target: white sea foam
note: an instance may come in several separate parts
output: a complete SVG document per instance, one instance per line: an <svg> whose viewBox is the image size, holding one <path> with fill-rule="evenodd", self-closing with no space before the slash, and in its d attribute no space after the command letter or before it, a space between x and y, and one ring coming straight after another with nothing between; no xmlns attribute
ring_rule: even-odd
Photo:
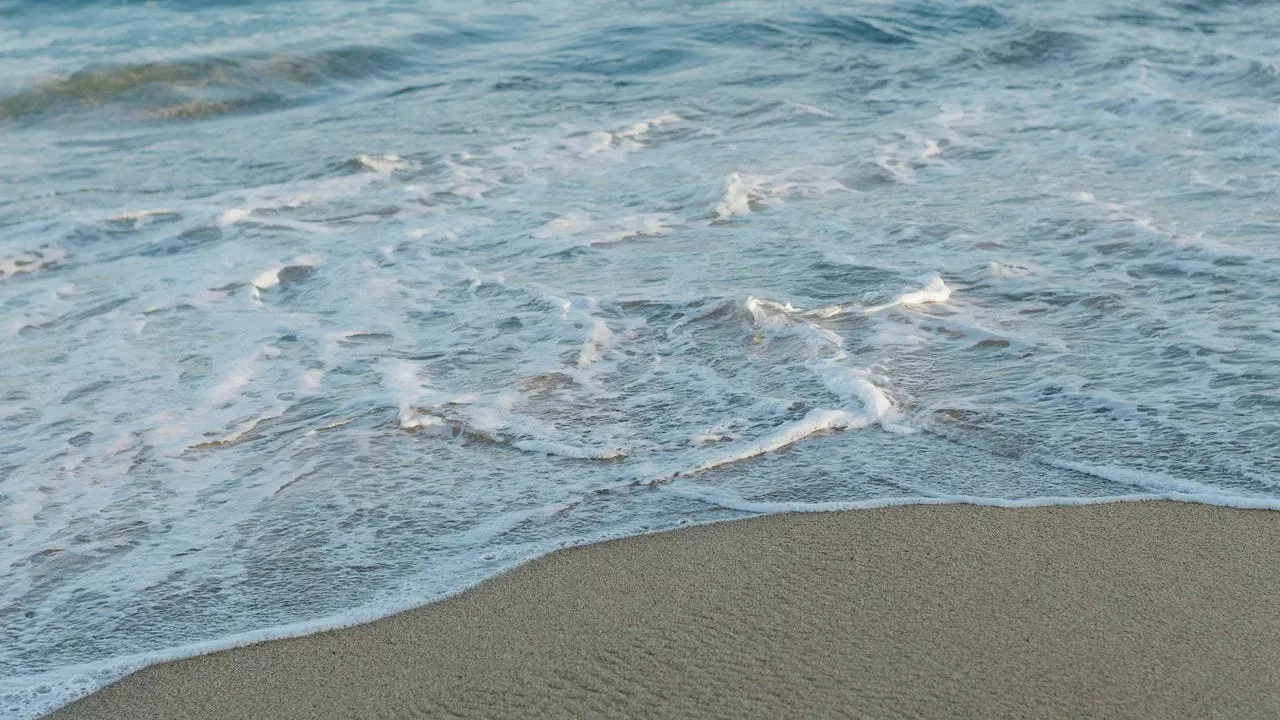
<svg viewBox="0 0 1280 720"><path fill-rule="evenodd" d="M545 440L528 439L514 442L513 446L519 449L531 452L577 459L616 460L626 456L627 452L621 449L597 449L582 447L560 442Z"/></svg>
<svg viewBox="0 0 1280 720"><path fill-rule="evenodd" d="M208 401L210 405L218 406L226 404L238 395L241 390L261 374L261 362L272 354L273 348L261 347L250 355L238 361L228 369L226 373L213 385L208 394Z"/></svg>
<svg viewBox="0 0 1280 720"><path fill-rule="evenodd" d="M157 209L151 210L131 211L119 214L111 219L122 222L130 222L138 225L142 225L158 218L171 217L177 217L181 214L171 209Z"/></svg>
<svg viewBox="0 0 1280 720"><path fill-rule="evenodd" d="M396 155L372 156L362 154L356 157L356 162L363 168L384 175L389 175L395 172L407 169L410 165L408 161Z"/></svg>
<svg viewBox="0 0 1280 720"><path fill-rule="evenodd" d="M875 313L898 306L912 306L947 302L951 296L951 291L941 277L934 275L922 289L905 293L887 303L866 308L864 312L868 314Z"/></svg>
<svg viewBox="0 0 1280 720"><path fill-rule="evenodd" d="M745 215L751 212L753 202L759 201L765 179L755 176L745 175L735 172L730 175L725 184L723 198L714 209L715 216L718 220L726 221L738 215Z"/></svg>
<svg viewBox="0 0 1280 720"><path fill-rule="evenodd" d="M817 433L832 430L854 429L865 426L871 421L867 418L844 410L828 409L813 409L802 419L782 426L763 438L730 447L724 452L704 461L694 467L652 480L651 484L659 483L671 478L699 473L783 449Z"/></svg>
<svg viewBox="0 0 1280 720"><path fill-rule="evenodd" d="M0 278L19 274L35 272L64 262L68 256L65 250L55 247L45 247L41 249L14 254L7 257L0 257Z"/></svg>
<svg viewBox="0 0 1280 720"><path fill-rule="evenodd" d="M835 118L835 114L816 106L802 103L789 103L796 114L811 115L826 118Z"/></svg>
<svg viewBox="0 0 1280 720"><path fill-rule="evenodd" d="M586 245L599 247L617 244L635 238L658 237L670 234L681 224L679 218L669 213L653 213L626 215L615 220L597 220L587 213L580 211L574 211L562 217L552 220L531 235L538 240L564 240L563 246L570 247Z"/></svg>
<svg viewBox="0 0 1280 720"><path fill-rule="evenodd" d="M1201 483L1169 477L1163 474L1133 469L1092 464L1046 457L1040 461L1049 466L1086 474L1120 483L1134 486L1153 493L1172 493L1192 497L1209 497L1223 494L1220 489Z"/></svg>
<svg viewBox="0 0 1280 720"><path fill-rule="evenodd" d="M577 358L577 364L581 367L586 367L600 360L602 350L606 349L614 341L614 334L605 322L597 318L591 322L591 330L580 351Z"/></svg>
<svg viewBox="0 0 1280 720"><path fill-rule="evenodd" d="M635 123L627 128L613 132L597 131L589 133L580 155L585 158L606 153L624 154L641 148L648 139L648 135L654 130L663 126L680 122L681 118L673 113L666 113Z"/></svg>
<svg viewBox="0 0 1280 720"><path fill-rule="evenodd" d="M387 386L391 389L392 400L399 410L399 422L403 429L448 428L447 423L441 418L424 411L421 406L439 404L442 400L439 393L431 389L429 380L422 368L409 361L398 359L387 359L379 363Z"/></svg>
<svg viewBox="0 0 1280 720"><path fill-rule="evenodd" d="M825 349L833 349L839 353L844 348L844 338L831 329L823 327L808 318L813 317L831 317L822 311L815 313L796 309L789 303L779 303L775 301L748 296L743 303L744 308L750 316L753 326L771 331L796 334L810 341L816 350Z"/></svg>
<svg viewBox="0 0 1280 720"><path fill-rule="evenodd" d="M534 232L533 237L541 239L545 239L557 237L572 236L595 226L595 223L589 214L580 211L576 211L550 221L541 228Z"/></svg>
<svg viewBox="0 0 1280 720"><path fill-rule="evenodd" d="M987 263L987 275L992 278L1006 279L1015 278L1025 278L1034 274L1032 269L1022 264L991 261Z"/></svg>
<svg viewBox="0 0 1280 720"><path fill-rule="evenodd" d="M868 379L868 372L831 364L816 366L816 370L830 391L845 401L846 406L860 406L864 416L869 422L880 422L891 417L893 410L893 403L885 392Z"/></svg>
<svg viewBox="0 0 1280 720"><path fill-rule="evenodd" d="M314 256L299 256L283 265L262 271L251 281L251 291L254 299L261 299L262 293L280 286L282 279L282 274L287 279L299 279L309 274L311 270L321 264L319 259Z"/></svg>
<svg viewBox="0 0 1280 720"><path fill-rule="evenodd" d="M312 393L319 389L324 380L324 371L317 369L311 369L303 372L299 377L298 386L299 391L303 393Z"/></svg>
<svg viewBox="0 0 1280 720"><path fill-rule="evenodd" d="M216 224L220 227L229 227L248 218L252 214L252 210L248 208L234 208L223 211L217 216Z"/></svg>

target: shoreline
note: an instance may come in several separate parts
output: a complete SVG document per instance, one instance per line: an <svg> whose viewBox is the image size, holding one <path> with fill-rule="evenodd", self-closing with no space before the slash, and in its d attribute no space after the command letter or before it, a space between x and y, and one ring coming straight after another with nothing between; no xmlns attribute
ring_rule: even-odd
<svg viewBox="0 0 1280 720"><path fill-rule="evenodd" d="M1156 500L1099 505L1005 508L964 505L905 506L824 513L782 514L685 528L564 549L525 563L450 598L362 625L248 646L151 666L46 716L50 718L415 717L699 717L856 716L879 717L1280 717L1280 574L1268 571L1268 559L1280 545L1280 514Z"/></svg>

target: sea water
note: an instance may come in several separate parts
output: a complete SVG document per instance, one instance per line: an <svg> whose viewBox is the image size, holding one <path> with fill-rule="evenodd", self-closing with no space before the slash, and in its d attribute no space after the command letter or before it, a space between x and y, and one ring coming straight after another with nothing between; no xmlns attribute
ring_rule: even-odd
<svg viewBox="0 0 1280 720"><path fill-rule="evenodd" d="M1280 507L1280 7L1268 2L722 2L90 1L0 0L0 717L31 718L151 661L363 620L438 598L558 546L757 513L917 502L1074 503L1157 497L1252 507Z"/></svg>

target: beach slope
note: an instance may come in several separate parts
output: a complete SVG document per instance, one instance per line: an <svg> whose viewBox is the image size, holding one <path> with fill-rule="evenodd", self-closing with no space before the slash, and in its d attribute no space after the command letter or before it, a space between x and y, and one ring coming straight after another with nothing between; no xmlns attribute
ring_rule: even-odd
<svg viewBox="0 0 1280 720"><path fill-rule="evenodd" d="M147 668L52 715L60 720L79 718L757 717L981 718L1280 718L1280 514L1166 502L1136 502L1108 505L1012 509L966 506L913 506L840 513L781 515L693 528L569 549L538 559L445 601L365 625L296 639L270 642Z"/></svg>

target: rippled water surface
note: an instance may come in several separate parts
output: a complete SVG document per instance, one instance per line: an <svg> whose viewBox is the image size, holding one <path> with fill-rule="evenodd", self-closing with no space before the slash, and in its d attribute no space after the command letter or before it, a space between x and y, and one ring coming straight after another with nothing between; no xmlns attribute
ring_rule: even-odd
<svg viewBox="0 0 1280 720"><path fill-rule="evenodd" d="M0 2L0 638L0 715L31 717L153 659L370 617L434 598L562 544L759 512L904 501L1069 502L1148 495L1257 506L1280 505L1280 14L1274 3L948 2L453 3L288 1Z"/></svg>

